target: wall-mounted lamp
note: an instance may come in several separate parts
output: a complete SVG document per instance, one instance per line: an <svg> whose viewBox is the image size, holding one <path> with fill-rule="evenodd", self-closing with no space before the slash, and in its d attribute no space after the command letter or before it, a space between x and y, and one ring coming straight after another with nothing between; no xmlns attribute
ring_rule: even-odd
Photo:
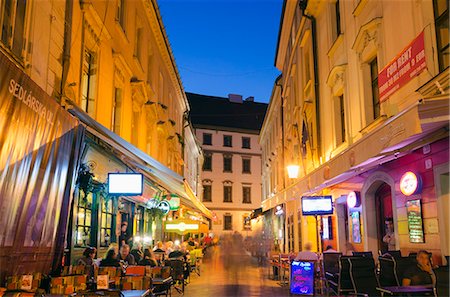
<svg viewBox="0 0 450 297"><path fill-rule="evenodd" d="M300 165L289 165L287 166L288 176L289 178L294 179L298 178L299 174Z"/></svg>

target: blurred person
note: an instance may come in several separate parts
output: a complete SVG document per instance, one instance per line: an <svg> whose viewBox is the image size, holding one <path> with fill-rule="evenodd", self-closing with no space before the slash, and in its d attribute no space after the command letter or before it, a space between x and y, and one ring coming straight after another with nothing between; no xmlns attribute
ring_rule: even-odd
<svg viewBox="0 0 450 297"><path fill-rule="evenodd" d="M431 259L430 253L424 250L420 250L417 254L416 258L417 264L411 267L405 271L402 283L403 286L430 285L436 285L436 277L432 268Z"/></svg>
<svg viewBox="0 0 450 297"><path fill-rule="evenodd" d="M346 250L345 255L349 256L353 256L353 251L354 253L355 249L352 243L348 242L347 241L345 248L346 246Z"/></svg>
<svg viewBox="0 0 450 297"><path fill-rule="evenodd" d="M163 253L165 252L164 248L164 244L160 241L158 241L153 250L154 252Z"/></svg>
<svg viewBox="0 0 450 297"><path fill-rule="evenodd" d="M96 248L92 247L87 247L84 251L82 257L77 261L77 265L81 265L85 266L85 274L87 274L88 278L93 278L94 276L94 271L96 264L94 260L96 253Z"/></svg>
<svg viewBox="0 0 450 297"><path fill-rule="evenodd" d="M177 244L174 248L174 250L168 255L169 259L173 259L184 258L182 259L186 260L186 253L181 251L181 247L178 245Z"/></svg>
<svg viewBox="0 0 450 297"><path fill-rule="evenodd" d="M139 261L139 265L145 266L149 266L154 267L158 265L157 261L154 254L153 253L150 248L146 248L144 251L143 257L144 258Z"/></svg>
<svg viewBox="0 0 450 297"><path fill-rule="evenodd" d="M101 260L100 265L100 267L120 267L120 263L118 259L116 250L113 248L108 250L105 258Z"/></svg>
<svg viewBox="0 0 450 297"><path fill-rule="evenodd" d="M166 241L165 247L165 251L168 256L172 251L173 253L174 249L173 245L174 245L173 241L168 241L167 243Z"/></svg>
<svg viewBox="0 0 450 297"><path fill-rule="evenodd" d="M142 243L138 242L135 248L132 249L130 253L132 254L134 258L136 263L139 263L144 257L144 251L142 245Z"/></svg>
<svg viewBox="0 0 450 297"><path fill-rule="evenodd" d="M318 261L318 259L319 259L317 254L311 251L312 249L312 245L310 242L306 242L304 246L304 250L299 252L296 257L295 260L296 261Z"/></svg>
<svg viewBox="0 0 450 297"><path fill-rule="evenodd" d="M339 251L334 250L332 246L331 245L327 245L325 251L323 251L323 252L320 256L320 260L323 260L323 253L336 253Z"/></svg>
<svg viewBox="0 0 450 297"><path fill-rule="evenodd" d="M133 255L131 254L130 253L130 246L126 244L125 244L121 246L120 251L118 258L119 261L123 261L126 265L135 265L136 263L136 262Z"/></svg>
<svg viewBox="0 0 450 297"><path fill-rule="evenodd" d="M121 225L121 230L119 238L119 245L120 247L125 244L130 244L132 239L132 235L128 232L128 222L124 221Z"/></svg>
<svg viewBox="0 0 450 297"><path fill-rule="evenodd" d="M383 238L383 242L387 244L388 246L388 251L392 251L396 250L395 243L396 243L395 239L395 235L394 231L393 222L392 218L387 218L385 221L386 230L386 234Z"/></svg>

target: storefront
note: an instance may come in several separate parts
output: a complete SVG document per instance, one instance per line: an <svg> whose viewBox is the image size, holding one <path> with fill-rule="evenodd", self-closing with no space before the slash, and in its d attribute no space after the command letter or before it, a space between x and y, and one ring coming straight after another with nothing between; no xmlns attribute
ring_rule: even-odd
<svg viewBox="0 0 450 297"><path fill-rule="evenodd" d="M0 278L4 279L5 275L16 275L34 272L47 273L57 266L61 259L73 187L78 169L78 156L83 138L84 129L77 120L68 113L5 55L0 51L0 220L2 228L0 232Z"/></svg>

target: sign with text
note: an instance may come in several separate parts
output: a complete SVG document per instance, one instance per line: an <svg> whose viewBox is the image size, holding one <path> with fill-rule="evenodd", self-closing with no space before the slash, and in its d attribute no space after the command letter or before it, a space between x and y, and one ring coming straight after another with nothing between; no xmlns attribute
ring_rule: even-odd
<svg viewBox="0 0 450 297"><path fill-rule="evenodd" d="M391 95L407 83L414 77L420 74L426 67L426 63L424 43L424 32L421 32L411 43L388 64L381 71L378 75L378 83L380 99L380 103L384 101Z"/></svg>
<svg viewBox="0 0 450 297"><path fill-rule="evenodd" d="M424 243L424 239L423 222L422 218L421 203L419 198L415 200L411 200L406 202L407 217L408 221L409 234L410 242L413 243Z"/></svg>
<svg viewBox="0 0 450 297"><path fill-rule="evenodd" d="M304 261L293 261L291 264L290 287L290 294L309 296L314 296L314 262Z"/></svg>

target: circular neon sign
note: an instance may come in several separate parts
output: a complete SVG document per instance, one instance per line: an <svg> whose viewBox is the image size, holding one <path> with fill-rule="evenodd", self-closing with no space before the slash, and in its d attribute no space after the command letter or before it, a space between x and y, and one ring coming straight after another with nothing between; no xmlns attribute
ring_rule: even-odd
<svg viewBox="0 0 450 297"><path fill-rule="evenodd" d="M347 196L347 204L349 208L359 207L361 203L359 193L352 191Z"/></svg>
<svg viewBox="0 0 450 297"><path fill-rule="evenodd" d="M400 184L400 189L402 193L406 196L411 196L411 195L419 193L421 190L421 181L420 176L418 176L414 173L410 171L408 171L401 177Z"/></svg>

